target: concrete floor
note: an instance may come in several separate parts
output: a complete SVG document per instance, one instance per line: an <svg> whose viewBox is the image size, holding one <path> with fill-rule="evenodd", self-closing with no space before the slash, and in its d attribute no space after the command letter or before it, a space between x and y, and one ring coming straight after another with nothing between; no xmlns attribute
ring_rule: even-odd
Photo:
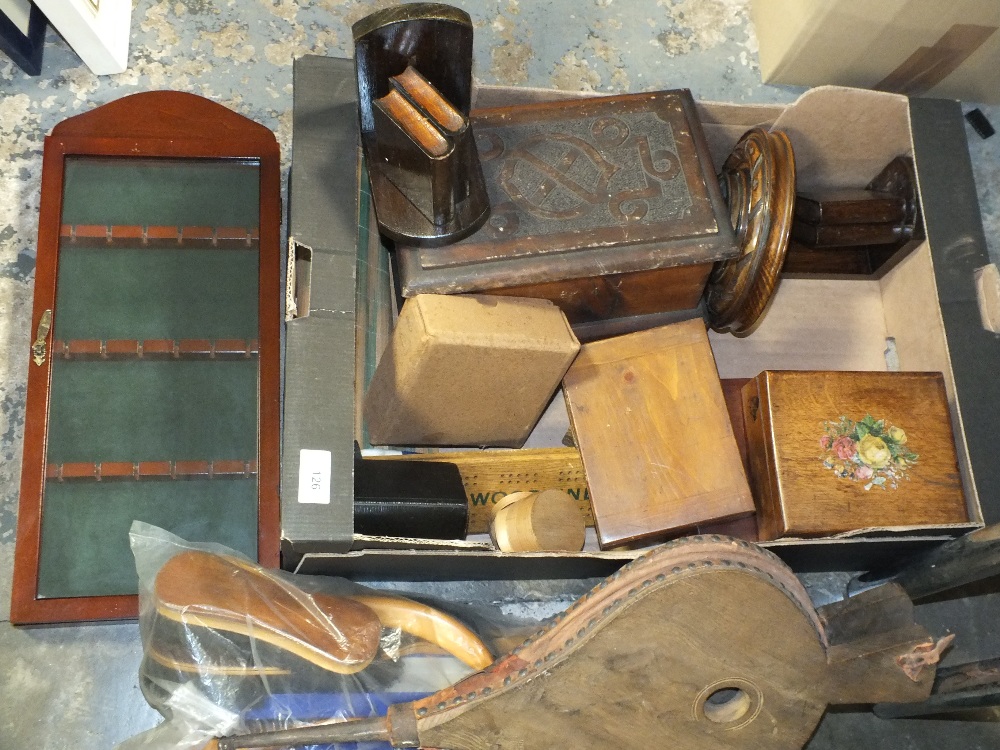
<svg viewBox="0 0 1000 750"><path fill-rule="evenodd" d="M48 34L43 75L31 79L0 57L0 658L0 747L45 750L107 748L157 723L159 716L146 705L136 685L140 646L135 623L28 629L15 629L6 622L16 519L43 136L60 120L131 92L169 87L205 95L265 124L279 134L286 170L290 154L292 59L305 53L350 56L350 24L387 2L263 0L137 0L133 14L130 68L124 74L95 78L52 30ZM469 11L476 23L475 74L479 82L607 92L687 87L700 99L742 102L788 102L801 90L760 84L756 40L745 0L562 0L521 4L516 0L467 0L455 3ZM809 748L987 748L1000 746L1000 728L994 724L935 721L881 721L865 710L829 713ZM947 660L953 663L1000 654L1000 598L994 585L986 585L975 598L953 597L920 606L919 617L934 633L960 627L963 635ZM996 261L1000 213L1000 137L983 142L969 130L970 147L990 251ZM518 599L563 602L585 589L585 581L556 586L452 584L431 592L495 606ZM842 578L806 577L818 601L827 600ZM994 123L1000 123L1000 107L983 107Z"/></svg>

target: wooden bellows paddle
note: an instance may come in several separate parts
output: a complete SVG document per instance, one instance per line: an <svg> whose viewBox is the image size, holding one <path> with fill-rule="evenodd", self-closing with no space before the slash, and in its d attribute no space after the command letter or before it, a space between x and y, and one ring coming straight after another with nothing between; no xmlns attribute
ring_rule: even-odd
<svg viewBox="0 0 1000 750"><path fill-rule="evenodd" d="M483 670L427 698L390 707L386 716L218 740L220 750L382 740L397 748L418 747L478 750L501 748L540 750L569 745L580 748L643 748L661 745L665 737L677 749L749 748L779 750L802 747L829 704L923 700L929 693L942 643L938 643L912 620L912 602L900 587L890 584L816 611L795 575L774 555L744 541L716 536L687 538L659 547L609 577L512 651Z"/></svg>

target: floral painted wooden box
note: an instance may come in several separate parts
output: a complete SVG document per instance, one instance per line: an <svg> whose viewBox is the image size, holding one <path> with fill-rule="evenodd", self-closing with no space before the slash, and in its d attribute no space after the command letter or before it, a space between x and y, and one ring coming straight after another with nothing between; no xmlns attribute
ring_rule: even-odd
<svg viewBox="0 0 1000 750"><path fill-rule="evenodd" d="M826 536L863 530L889 529L927 525L938 527L969 522L961 480L943 376L935 372L764 371L743 387L743 403L753 495L757 504L760 539Z"/></svg>

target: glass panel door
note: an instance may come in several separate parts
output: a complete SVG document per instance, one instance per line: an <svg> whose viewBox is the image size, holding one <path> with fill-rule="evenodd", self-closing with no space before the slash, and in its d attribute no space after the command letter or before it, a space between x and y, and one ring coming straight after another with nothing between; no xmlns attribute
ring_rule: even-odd
<svg viewBox="0 0 1000 750"><path fill-rule="evenodd" d="M66 158L56 293L48 355L52 362L38 585L39 598L135 594L136 579L127 537L134 518L166 528L187 539L217 541L257 558L259 163L252 159L137 159L70 157Z"/></svg>

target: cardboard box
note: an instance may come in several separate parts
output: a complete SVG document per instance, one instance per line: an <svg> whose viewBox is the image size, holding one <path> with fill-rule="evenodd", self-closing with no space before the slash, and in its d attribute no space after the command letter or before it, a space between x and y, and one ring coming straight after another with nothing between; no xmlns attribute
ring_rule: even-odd
<svg viewBox="0 0 1000 750"><path fill-rule="evenodd" d="M897 527L967 525L969 518L960 479L944 381L940 373L899 372L765 371L744 386L742 396L754 495L758 500L759 539L829 536L861 530L889 532Z"/></svg>
<svg viewBox="0 0 1000 750"><path fill-rule="evenodd" d="M380 360L364 400L364 414L373 445L427 445L520 447L530 434L581 346L561 310L550 301L479 295L424 295L414 296L403 305L389 344Z"/></svg>
<svg viewBox="0 0 1000 750"><path fill-rule="evenodd" d="M353 509L355 340L359 199L356 189L358 165L357 111L353 60L309 56L296 60L294 70L295 102L293 117L294 149L290 182L281 486L282 563L286 566L307 550L349 550L353 540Z"/></svg>
<svg viewBox="0 0 1000 750"><path fill-rule="evenodd" d="M875 3L864 0L752 0L751 13L758 37L761 72L764 82L809 85L835 84L871 88L914 96L924 95L991 103L1000 102L1000 80L995 71L1000 58L1000 4L978 0L957 0L945 3L934 0L887 0Z"/></svg>
<svg viewBox="0 0 1000 750"><path fill-rule="evenodd" d="M825 86L806 93L788 107L700 103L699 113L715 164L720 165L741 135L755 124L785 129L795 148L800 186L845 187L864 185L898 154L911 154L915 160L928 240L878 281L784 278L759 330L746 338L709 334L722 378L752 378L765 369L941 371L944 375L970 523L960 527L918 527L845 539L780 540L764 545L801 570L858 570L914 552L1000 518L1000 464L992 453L1000 398L1000 359L995 334L982 329L975 287L976 271L989 263L968 152L961 107L955 102ZM283 564L301 572L373 578L515 579L605 576L642 551L586 551L572 555L537 553L512 554L454 549L354 549L348 553L319 552L318 531L288 517L303 507L295 503L283 496L285 548L306 553L285 556ZM351 343L328 339L317 363L288 362L288 367L312 367L312 388L319 388L330 362L343 358ZM313 419L352 427L355 409L340 398ZM491 103L507 98L522 100L540 95L532 90L492 91ZM354 132L353 112L345 109L338 127ZM328 69L323 83L326 91L337 89L337 76ZM315 409L320 401L300 395L297 404ZM297 418L286 400L285 423L290 427ZM332 448L351 454L350 436ZM303 550L302 537L312 540L312 550ZM557 445L563 433L552 430ZM293 206L296 200L293 162ZM297 101L307 95L297 88Z"/></svg>

